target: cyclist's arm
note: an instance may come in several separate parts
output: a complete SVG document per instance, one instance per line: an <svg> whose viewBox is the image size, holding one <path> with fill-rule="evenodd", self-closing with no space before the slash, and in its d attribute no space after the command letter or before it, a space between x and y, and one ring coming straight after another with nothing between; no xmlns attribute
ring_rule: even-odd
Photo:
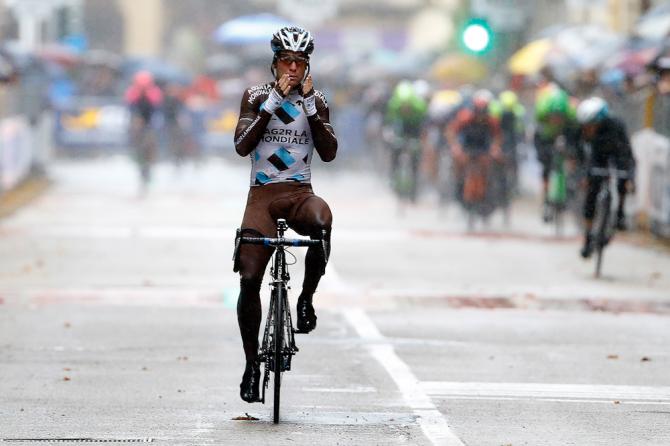
<svg viewBox="0 0 670 446"><path fill-rule="evenodd" d="M308 117L308 121L313 139L315 148L321 159L326 162L332 161L336 156L338 144L335 134L329 119L329 111L327 103L324 96L319 91L315 91L317 113Z"/></svg>
<svg viewBox="0 0 670 446"><path fill-rule="evenodd" d="M634 174L636 165L631 143L624 123L618 119L613 120L616 134L615 138L616 150L616 159L617 169L626 170L632 175Z"/></svg>
<svg viewBox="0 0 670 446"><path fill-rule="evenodd" d="M492 139L490 149L490 153L495 156L500 156L502 152L502 132L499 120L490 116L489 120L492 134Z"/></svg>
<svg viewBox="0 0 670 446"><path fill-rule="evenodd" d="M465 126L466 126L469 119L469 111L465 109L461 110L447 127L446 134L450 149L454 158L459 158L464 155L464 151L460 143L460 134Z"/></svg>
<svg viewBox="0 0 670 446"><path fill-rule="evenodd" d="M235 148L237 153L243 157L249 155L256 147L259 143L272 116L269 112L260 108L260 96L256 95L252 97L248 89L243 96L240 109L240 115L235 132Z"/></svg>

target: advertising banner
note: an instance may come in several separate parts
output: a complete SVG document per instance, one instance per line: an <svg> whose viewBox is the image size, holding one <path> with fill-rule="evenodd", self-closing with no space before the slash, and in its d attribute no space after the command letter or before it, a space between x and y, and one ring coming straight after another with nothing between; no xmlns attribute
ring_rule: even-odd
<svg viewBox="0 0 670 446"><path fill-rule="evenodd" d="M14 187L29 174L32 164L34 155L31 140L31 133L26 119L20 115L15 117L10 117L0 120L0 193Z"/></svg>

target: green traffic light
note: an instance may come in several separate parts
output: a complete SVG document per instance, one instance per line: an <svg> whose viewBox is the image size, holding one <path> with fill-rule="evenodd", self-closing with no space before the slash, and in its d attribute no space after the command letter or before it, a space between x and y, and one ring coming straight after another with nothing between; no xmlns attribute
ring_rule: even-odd
<svg viewBox="0 0 670 446"><path fill-rule="evenodd" d="M462 43L466 50L476 54L484 54L493 46L493 33L488 23L482 19L471 19L465 26L461 34Z"/></svg>

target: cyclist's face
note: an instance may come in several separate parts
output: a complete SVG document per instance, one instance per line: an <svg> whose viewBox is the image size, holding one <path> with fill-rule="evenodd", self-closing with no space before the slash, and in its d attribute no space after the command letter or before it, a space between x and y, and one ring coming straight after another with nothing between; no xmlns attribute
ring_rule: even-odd
<svg viewBox="0 0 670 446"><path fill-rule="evenodd" d="M290 51L282 51L277 58L276 67L277 78L279 78L285 74L288 74L290 78L290 84L292 88L295 87L301 83L304 77L307 68L308 60L303 53Z"/></svg>
<svg viewBox="0 0 670 446"><path fill-rule="evenodd" d="M549 115L548 120L549 124L556 126L559 126L564 124L566 120L564 115L563 114L554 112Z"/></svg>
<svg viewBox="0 0 670 446"><path fill-rule="evenodd" d="M598 126L598 124L594 123L590 123L588 124L584 124L582 128L582 133L585 139L590 140L594 138L597 132Z"/></svg>

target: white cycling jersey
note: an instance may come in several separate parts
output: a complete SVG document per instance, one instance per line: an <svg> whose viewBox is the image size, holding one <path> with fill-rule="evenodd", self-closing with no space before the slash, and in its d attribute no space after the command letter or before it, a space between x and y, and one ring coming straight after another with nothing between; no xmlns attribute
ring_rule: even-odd
<svg viewBox="0 0 670 446"><path fill-rule="evenodd" d="M291 91L284 99L281 105L274 113L259 143L250 155L252 165L250 182L251 186L258 186L275 183L294 182L310 184L311 180L311 164L314 148L312 135L307 117L303 108L303 96L296 91ZM249 101L259 113L273 87L272 83L252 87L249 91ZM324 97L320 91L316 91L317 107L328 107Z"/></svg>

